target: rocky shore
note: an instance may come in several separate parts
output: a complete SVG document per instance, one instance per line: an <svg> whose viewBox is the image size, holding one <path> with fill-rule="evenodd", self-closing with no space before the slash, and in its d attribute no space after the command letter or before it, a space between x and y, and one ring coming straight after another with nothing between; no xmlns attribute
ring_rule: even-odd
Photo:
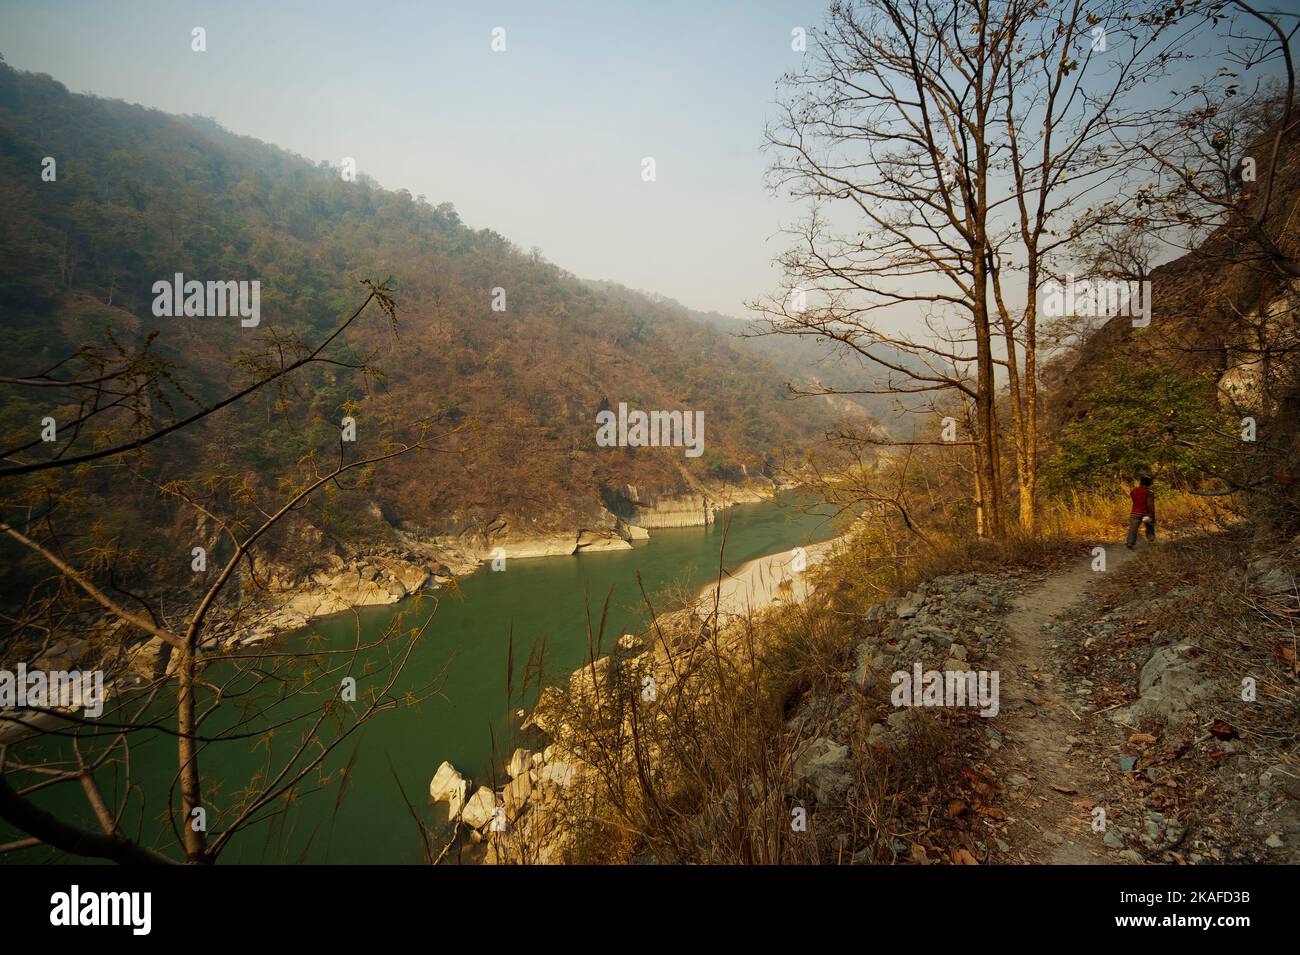
<svg viewBox="0 0 1300 955"><path fill-rule="evenodd" d="M716 608L719 615L737 617L760 612L778 603L802 602L808 595L810 587L806 573L832 554L838 540L821 542L755 559L722 576L721 580L704 585L695 597L700 613L710 613Z"/></svg>
<svg viewBox="0 0 1300 955"><path fill-rule="evenodd" d="M651 634L622 634L610 652L573 672L565 686L546 686L519 729L538 741L535 749L516 748L500 776L475 785L446 761L439 766L430 784L430 801L447 803L449 822L466 830L476 860L488 864L516 863L553 864L570 861L581 831L574 821L576 808L589 802L600 775L590 759L584 757L575 724L590 719L590 702L638 694L649 702L672 693L683 669L680 662L695 651L711 631L715 613L725 643L737 638L740 618L783 604L803 602L814 590L804 572L832 554L837 541L830 541L749 561L727 575L720 589L716 584L703 587L691 608L661 615Z"/></svg>
<svg viewBox="0 0 1300 955"><path fill-rule="evenodd" d="M389 540L349 554L330 548L321 532L308 524L297 528L284 552L298 562L255 554L249 566L240 569L230 589L230 598L217 606L204 647L214 653L264 642L306 626L313 620L361 607L391 605L418 593L433 591L495 560L529 559L631 549L637 541L649 540L651 529L708 525L724 507L770 499L783 487L770 479L748 478L746 484L702 485L688 493L653 497L630 485L608 495L614 510L598 506L584 525L562 530L545 530L549 521L538 518L533 527L498 524L485 533L437 534L420 527L387 525ZM173 657L159 638L142 639L109 615L88 622L85 633L25 648L27 666L41 670L106 669L106 697L122 685L134 685L172 673ZM378 505L370 506L375 521L384 521ZM203 540L209 530L200 525L196 534ZM164 589L145 596L163 599Z"/></svg>
<svg viewBox="0 0 1300 955"><path fill-rule="evenodd" d="M795 809L804 832L819 834L814 861L927 864L1295 862L1300 844L1300 803L1294 752L1292 619L1300 599L1294 562L1248 555L1244 544L1207 537L1173 555L1151 552L1099 574L1088 557L1052 557L1043 568L1007 567L937 576L902 594L833 621L842 644L807 687L785 702L767 752L775 754L771 777L745 779L749 816L737 811L736 787L716 789L704 803L682 803L681 829L652 852L620 845L632 861L689 861L717 840L730 845L740 818L756 840ZM689 682L692 669L718 658L743 661L741 637L756 632L726 615L804 601L833 608L837 587L793 589L791 555L782 553L735 570L735 590L711 621L712 597L657 620L649 634L622 636L611 652L573 673L566 686L547 687L523 724L526 746L515 751L501 777L471 788L448 763L438 768L429 795L449 802L450 819L467 828L474 861L499 864L589 862L586 839L642 774L655 775L658 798L674 796L670 762L681 754L655 726L677 732L673 711L709 708L716 684ZM890 807L887 826L863 826L862 805ZM940 674L933 700L906 691ZM970 693L946 696L952 675L960 676ZM1187 573L1208 555L1217 574ZM772 800L778 811L762 817L762 800Z"/></svg>

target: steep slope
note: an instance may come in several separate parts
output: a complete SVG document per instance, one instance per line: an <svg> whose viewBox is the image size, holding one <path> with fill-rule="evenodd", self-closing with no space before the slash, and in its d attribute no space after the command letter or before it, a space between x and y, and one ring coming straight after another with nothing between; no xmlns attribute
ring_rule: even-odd
<svg viewBox="0 0 1300 955"><path fill-rule="evenodd" d="M1231 450L1220 454L1217 468L1206 470L1203 491L1247 491L1248 510L1262 530L1300 530L1300 386L1300 283L1286 271L1300 261L1300 131L1293 130L1279 155L1266 216L1259 217L1265 179L1239 197L1239 216L1214 232L1201 246L1151 272L1151 325L1136 328L1128 317L1115 317L1090 335L1078 349L1049 364L1044 376L1049 426L1058 429L1089 416L1088 396L1117 363L1174 372L1178 379L1202 378L1227 423L1199 443L1222 439ZM1174 414L1150 395L1134 395L1156 422ZM1187 440L1166 424L1164 440ZM1250 234L1258 217L1258 241Z"/></svg>
<svg viewBox="0 0 1300 955"><path fill-rule="evenodd" d="M169 409L155 405L159 420L170 420L246 381L240 358L274 339L288 347L318 341L361 301L360 278L391 281L398 306L396 326L370 319L348 334L352 352L383 374L369 378L341 368L308 369L292 394L245 404L237 413L161 446L174 471L191 479L234 466L265 488L306 455L337 449L340 418L355 415L363 441L425 419L460 432L442 442L442 452L399 459L365 489L340 493L311 520L340 536L375 531L372 519L429 533L541 532L609 519L603 508L627 502L629 484L642 501L699 493L711 486L765 475L786 445L808 443L833 417L827 408L785 401L780 370L674 305L634 293L595 288L490 231L467 228L451 207L381 188L363 175L349 182L337 170L225 130L212 122L72 93L50 78L0 67L0 316L9 346L0 360L0 375L42 371L84 345L112 340L134 352L153 334L152 353L177 366ZM705 450L698 458L675 448L600 448L595 440L597 410L622 403L645 410L699 410L705 415ZM160 318L153 316L154 283L181 273L188 279L261 282L261 324L243 329L235 318ZM71 409L43 407L27 392L0 390L0 429L7 447L21 446L43 414L68 415ZM101 502L125 528L149 522L155 503L145 498ZM56 161L54 181L43 180L46 156Z"/></svg>
<svg viewBox="0 0 1300 955"><path fill-rule="evenodd" d="M1274 266L1242 229L1224 226L1198 248L1151 271L1152 319L1148 327L1134 327L1129 317L1115 317L1091 334L1077 351L1047 370L1047 383L1057 421L1087 413L1081 401L1109 360L1121 356L1194 375L1208 375L1218 383L1224 401L1293 426L1300 406L1300 363L1296 359L1300 330L1296 316L1297 284ZM1262 233L1292 262L1300 258L1300 231L1295 217L1300 201L1300 133L1292 132L1280 155ZM1254 220L1260 206L1264 182L1242 195L1240 206L1243 220Z"/></svg>

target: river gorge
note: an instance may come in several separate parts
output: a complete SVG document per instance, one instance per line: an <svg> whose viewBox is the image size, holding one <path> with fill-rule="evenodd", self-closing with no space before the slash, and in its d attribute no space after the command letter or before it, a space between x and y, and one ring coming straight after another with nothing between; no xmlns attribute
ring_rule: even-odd
<svg viewBox="0 0 1300 955"><path fill-rule="evenodd" d="M636 577L659 609L671 593L691 593L716 578L725 533L725 567L730 570L756 558L829 539L836 533L829 519L791 505L788 499L741 504L722 510L711 526L658 529L630 549L508 561L503 572L486 565L461 579L457 587L321 619L276 641L276 651L349 650L359 637L371 642L396 621L405 631L428 622L392 694L433 683L438 692L421 704L377 714L337 748L320 768L329 784L300 786L291 809L245 831L221 856L222 862L415 863L421 859L421 838L411 811L446 842L446 804L429 805L427 786L436 769L446 759L478 786L499 778L518 737L518 712L536 693L520 700L520 671L531 649L545 643L544 681L562 683L587 657L587 610L596 629L607 594L610 600L602 645L606 653L622 632L640 632L649 621ZM173 844L163 808L177 767L173 735L138 733L131 752L132 781L146 798L132 800L142 842L162 848ZM220 806L268 765L268 747L276 756L300 737L301 726L205 746L200 758L211 800ZM85 799L77 787L60 787L41 794L41 804L55 812L86 816ZM238 706L219 724L205 727L209 735L235 728ZM507 663L512 648L516 674L514 697L507 697ZM115 793L122 781L100 773L100 786ZM214 683L230 664L214 664ZM287 716L284 705L270 723Z"/></svg>

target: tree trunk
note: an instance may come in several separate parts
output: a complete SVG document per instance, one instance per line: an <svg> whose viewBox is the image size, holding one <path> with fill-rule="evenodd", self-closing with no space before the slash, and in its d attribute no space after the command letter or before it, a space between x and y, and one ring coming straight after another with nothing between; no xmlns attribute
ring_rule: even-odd
<svg viewBox="0 0 1300 955"><path fill-rule="evenodd" d="M197 637L191 630L180 659L177 673L178 731L178 754L182 799L182 832L187 859L192 862L206 862L206 830L195 831L193 810L201 807L201 792L197 754L194 737L197 729L195 717L195 686Z"/></svg>
<svg viewBox="0 0 1300 955"><path fill-rule="evenodd" d="M981 452L978 456L979 472L983 486L984 520L987 536L996 540L1003 536L1001 513L1001 493L997 478L997 458L996 419L994 405L996 395L994 367L991 350L990 319L987 302L987 288L988 276L981 251L974 255L974 275L972 284L975 291L974 320L977 365L976 440Z"/></svg>

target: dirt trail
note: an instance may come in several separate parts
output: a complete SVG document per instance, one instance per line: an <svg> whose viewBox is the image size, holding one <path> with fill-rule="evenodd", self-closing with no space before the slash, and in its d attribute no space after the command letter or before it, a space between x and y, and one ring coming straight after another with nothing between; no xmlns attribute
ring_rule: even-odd
<svg viewBox="0 0 1300 955"><path fill-rule="evenodd" d="M1059 675L1052 658L1052 636L1044 627L1058 615L1085 599L1088 587L1104 574L1093 570L1091 557L1067 572L1052 577L1020 596L1006 620L1011 637L1000 661L1003 719L997 728L1006 738L997 763L1003 784L1018 808L1015 844L1030 860L1056 864L1095 864L1107 861L1099 836L1090 829L1087 801L1098 791L1083 760L1071 755L1071 737L1079 735L1083 719L1070 706L1074 688ZM1106 545L1107 573L1113 573L1135 555L1120 544Z"/></svg>

